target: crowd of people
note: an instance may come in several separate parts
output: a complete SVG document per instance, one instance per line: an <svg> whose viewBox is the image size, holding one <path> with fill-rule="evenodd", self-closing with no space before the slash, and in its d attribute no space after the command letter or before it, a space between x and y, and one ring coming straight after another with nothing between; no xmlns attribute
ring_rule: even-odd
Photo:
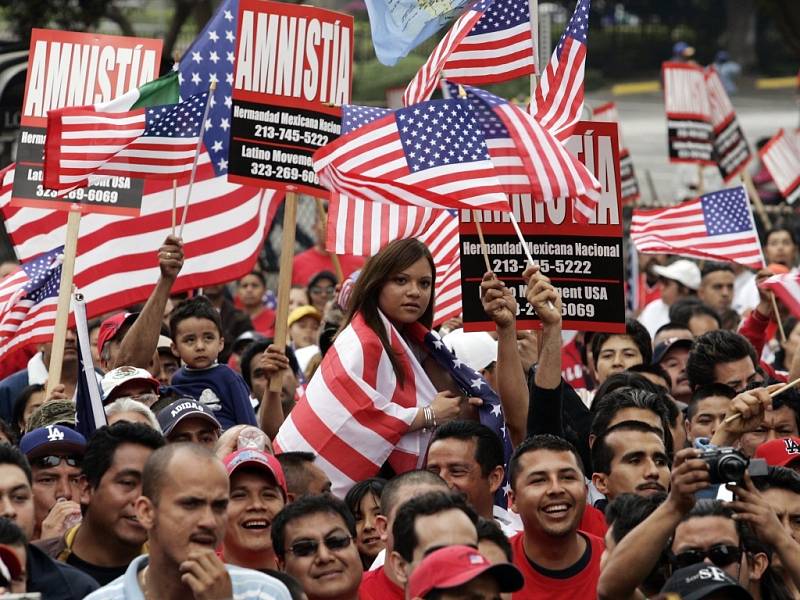
<svg viewBox="0 0 800 600"><path fill-rule="evenodd" d="M517 331L517 300L504 283L487 272L481 284L481 302L496 331L466 334L457 318L434 328L435 266L427 247L413 239L395 241L366 261L350 257L335 265L321 244L295 257L285 350L273 342L277 309L263 273L254 271L229 284L177 296L171 289L183 263L183 241L170 235L157 252L161 275L145 305L91 323L97 379L108 423L86 439L77 429L75 403L79 374L76 333L68 332L60 380L48 394L49 343L31 353L25 366L0 380L0 581L6 592L40 592L44 599L306 598L310 600L662 598L800 598L800 394L786 383L800 377L800 325L757 285L772 273L796 268L798 247L791 229L769 231L764 247L769 269L755 274L730 265L642 255L641 300L621 333L563 332L559 290L532 264L521 274L542 329ZM480 411L487 408L504 418L499 431L481 422ZM448 362L470 373L464 386Z"/></svg>

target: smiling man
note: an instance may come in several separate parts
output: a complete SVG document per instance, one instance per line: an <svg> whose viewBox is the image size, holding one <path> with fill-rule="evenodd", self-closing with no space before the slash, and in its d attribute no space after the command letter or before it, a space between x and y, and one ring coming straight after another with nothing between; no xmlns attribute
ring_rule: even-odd
<svg viewBox="0 0 800 600"><path fill-rule="evenodd" d="M42 540L39 544L50 556L78 568L92 577L101 585L105 585L124 573L129 563L141 554L148 534L136 518L134 503L141 493L141 483L144 466L151 453L165 444L160 434L146 425L127 422L120 422L110 426L102 427L95 432L87 447L81 470L81 491L80 500L84 514L82 522L68 530L63 536L49 540Z"/></svg>
<svg viewBox="0 0 800 600"><path fill-rule="evenodd" d="M521 591L513 594L511 598L520 600L594 598L600 571L600 561L604 546L601 538L578 531L585 508L587 490L580 458L575 448L568 442L556 436L545 434L530 437L516 449L509 466L511 490L509 497L511 508L520 515L525 529L511 540L515 565L523 573L525 585Z"/></svg>
<svg viewBox="0 0 800 600"><path fill-rule="evenodd" d="M130 563L124 575L87 597L91 600L130 598L144 598L164 600L178 600L246 597L285 600L291 599L287 588L275 579L259 572L225 564L214 552L223 540L226 526L229 491L228 477L224 465L212 452L197 444L178 443L164 446L152 454L145 465L142 480L142 494L135 502L136 517L148 534L149 555L139 556Z"/></svg>

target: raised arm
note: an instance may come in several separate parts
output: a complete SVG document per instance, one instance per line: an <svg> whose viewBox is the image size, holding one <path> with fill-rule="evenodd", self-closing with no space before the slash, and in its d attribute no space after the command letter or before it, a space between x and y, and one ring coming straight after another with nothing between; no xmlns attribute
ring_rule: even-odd
<svg viewBox="0 0 800 600"><path fill-rule="evenodd" d="M156 351L162 321L166 305L173 285L183 265L184 260L183 243L181 239L169 234L158 252L160 275L155 288L146 302L140 314L122 339L117 357L111 368L128 365L147 369Z"/></svg>

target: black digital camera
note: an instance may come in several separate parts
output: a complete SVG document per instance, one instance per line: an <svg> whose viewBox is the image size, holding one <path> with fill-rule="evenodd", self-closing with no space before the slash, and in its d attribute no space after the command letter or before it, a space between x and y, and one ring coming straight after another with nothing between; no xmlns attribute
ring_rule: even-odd
<svg viewBox="0 0 800 600"><path fill-rule="evenodd" d="M768 475L768 465L764 459L750 459L732 447L721 447L705 449L700 456L708 465L711 484L742 483L746 472L752 477Z"/></svg>

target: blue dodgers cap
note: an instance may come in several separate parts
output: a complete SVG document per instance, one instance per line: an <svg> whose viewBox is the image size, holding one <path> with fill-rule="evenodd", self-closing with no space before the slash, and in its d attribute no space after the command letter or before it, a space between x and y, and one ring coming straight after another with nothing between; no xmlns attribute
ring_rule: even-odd
<svg viewBox="0 0 800 600"><path fill-rule="evenodd" d="M68 427L60 425L49 425L42 428L35 429L23 436L19 444L20 449L29 460L49 455L63 455L68 454L81 456L85 453L87 442L83 435Z"/></svg>
<svg viewBox="0 0 800 600"><path fill-rule="evenodd" d="M192 417L203 418L213 424L218 430L222 429L221 425L213 414L211 410L202 403L190 397L184 397L168 405L158 412L157 418L162 430L164 436L167 437L179 422L186 418Z"/></svg>

